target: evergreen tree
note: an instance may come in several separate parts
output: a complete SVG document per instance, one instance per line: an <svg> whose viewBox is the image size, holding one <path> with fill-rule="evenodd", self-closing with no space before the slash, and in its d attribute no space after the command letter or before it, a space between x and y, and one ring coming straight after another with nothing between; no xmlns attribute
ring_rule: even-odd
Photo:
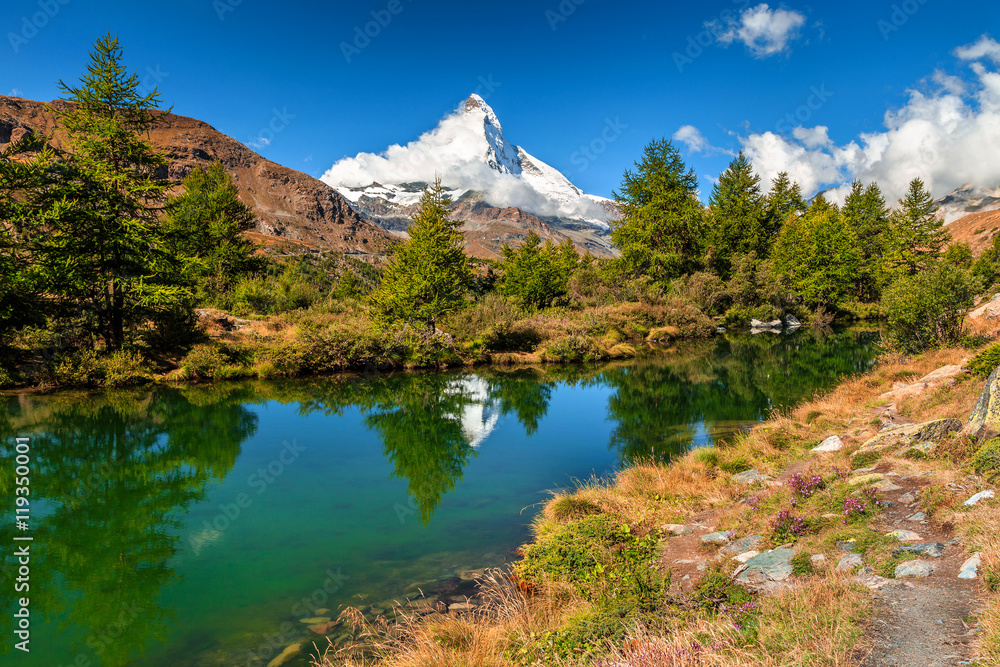
<svg viewBox="0 0 1000 667"><path fill-rule="evenodd" d="M530 231L523 244L515 250L506 244L503 248L503 259L500 265L502 276L497 287L498 292L517 301L526 307L539 308L549 306L556 299L566 295L568 281L579 260L578 255L569 238L556 247L549 238L543 245L539 236Z"/></svg>
<svg viewBox="0 0 1000 667"><path fill-rule="evenodd" d="M695 269L702 258L704 229L702 209L697 197L697 179L692 169L687 171L678 151L669 140L654 140L645 147L642 161L635 164L636 172L626 171L619 191L613 193L622 213L622 218L612 223L612 241L622 254L616 265L624 275L631 277L645 275L660 285Z"/></svg>
<svg viewBox="0 0 1000 667"><path fill-rule="evenodd" d="M239 199L238 191L230 175L220 163L215 162L206 169L196 168L183 179L184 192L168 200L163 229L172 251L176 256L194 259L189 269L195 280L201 281L210 277L222 286L228 285L238 276L263 270L265 262L255 254L258 246L240 234L255 227L255 217L251 209Z"/></svg>
<svg viewBox="0 0 1000 667"><path fill-rule="evenodd" d="M760 188L760 179L754 171L751 163L741 151L720 176L713 189L709 204L710 237L713 245L712 262L719 275L725 278L730 274L734 258L753 252L762 257L767 254L772 241L767 219L766 203Z"/></svg>
<svg viewBox="0 0 1000 667"><path fill-rule="evenodd" d="M422 321L433 332L438 318L459 308L472 281L471 264L463 249L464 240L459 228L461 223L448 220L450 201L440 180L436 179L433 185L424 190L417 212L409 229L410 238L396 249L395 255L385 267L381 284L370 296L383 323Z"/></svg>
<svg viewBox="0 0 1000 667"><path fill-rule="evenodd" d="M943 227L943 222L937 215L937 209L932 196L921 179L915 177L910 183L907 193L899 201L899 208L890 215L890 231L886 263L890 278L913 275L919 271L929 268L940 256L941 250L948 238L948 232Z"/></svg>
<svg viewBox="0 0 1000 667"><path fill-rule="evenodd" d="M126 71L117 39L109 34L96 42L87 71L77 87L58 82L71 105L56 112L59 126L66 132L69 150L51 172L46 189L53 204L51 217L38 219L28 234L31 253L48 291L75 302L96 321L96 329L110 349L119 349L125 344L127 330L175 309L190 293L179 283L178 265L168 253L157 213L168 185L156 175L167 162L142 136L157 123L158 91L141 94L139 77Z"/></svg>
<svg viewBox="0 0 1000 667"><path fill-rule="evenodd" d="M858 239L861 256L861 263L854 287L857 297L863 302L876 302L880 297L880 288L884 281L884 251L889 230L889 211L878 185L874 181L865 188L860 180L855 180L845 202L842 212L844 222Z"/></svg>
<svg viewBox="0 0 1000 667"><path fill-rule="evenodd" d="M807 205L802 196L799 184L791 181L787 172L780 172L772 181L771 189L766 198L767 223L772 242L779 232L781 227L790 215L794 213L800 214L805 212Z"/></svg>
<svg viewBox="0 0 1000 667"><path fill-rule="evenodd" d="M861 262L856 238L846 224L836 207L829 204L820 194L803 216L789 218L778 237L772 252L775 273L778 277L787 278L807 303L814 306L835 306L843 301L849 295Z"/></svg>

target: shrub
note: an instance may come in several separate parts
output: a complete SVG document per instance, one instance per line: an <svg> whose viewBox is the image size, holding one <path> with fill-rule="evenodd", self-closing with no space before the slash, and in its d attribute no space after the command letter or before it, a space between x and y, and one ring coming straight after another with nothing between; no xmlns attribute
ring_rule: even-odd
<svg viewBox="0 0 1000 667"><path fill-rule="evenodd" d="M588 500L572 495L562 494L552 499L547 505L545 511L546 515L559 522L565 522L579 519L585 516L601 513L601 509L594 503Z"/></svg>
<svg viewBox="0 0 1000 667"><path fill-rule="evenodd" d="M306 349L299 341L283 341L261 343L254 356L256 374L261 378L292 377L301 373L307 366Z"/></svg>
<svg viewBox="0 0 1000 667"><path fill-rule="evenodd" d="M905 352L916 352L935 346L959 340L962 336L962 324L966 310L973 304L973 284L968 272L948 264L943 264L933 269L899 279L884 292L882 303L882 310L887 320L886 337L890 345Z"/></svg>
<svg viewBox="0 0 1000 667"><path fill-rule="evenodd" d="M861 496L848 496L843 499L842 506L842 512L845 524L856 523L863 520L869 516L880 505L876 499L877 491L874 487L868 487L862 491Z"/></svg>
<svg viewBox="0 0 1000 667"><path fill-rule="evenodd" d="M979 377L986 378L1000 365L1000 342L997 342L978 353L967 366L969 371Z"/></svg>
<svg viewBox="0 0 1000 667"><path fill-rule="evenodd" d="M195 346L180 364L189 378L196 379L229 379L244 375L248 372L235 363L235 353L227 347L216 344L201 344Z"/></svg>
<svg viewBox="0 0 1000 667"><path fill-rule="evenodd" d="M825 483L821 475L814 475L807 479L798 473L794 473L788 481L788 485L794 492L803 497L811 497L816 491L825 488Z"/></svg>
<svg viewBox="0 0 1000 667"><path fill-rule="evenodd" d="M499 322L486 331L484 342L489 350L502 352L511 351L522 351L529 352L534 351L541 342L543 336L532 324L523 322L514 323L508 322Z"/></svg>
<svg viewBox="0 0 1000 667"><path fill-rule="evenodd" d="M780 511L771 521L769 525L772 533L772 539L775 544L781 544L792 541L810 531L810 527L803 517L793 515L790 510L785 509Z"/></svg>
<svg viewBox="0 0 1000 667"><path fill-rule="evenodd" d="M603 357L603 353L594 342L588 337L576 335L566 335L549 342L542 350L541 355L544 360L556 362L587 362L599 360Z"/></svg>
<svg viewBox="0 0 1000 667"><path fill-rule="evenodd" d="M102 385L108 387L121 387L132 386L148 381L146 361L140 353L132 351L123 351L119 350L101 360L103 378Z"/></svg>
<svg viewBox="0 0 1000 667"><path fill-rule="evenodd" d="M976 472L991 480L1000 476L1000 438L995 438L985 442L973 456L970 462L972 469Z"/></svg>

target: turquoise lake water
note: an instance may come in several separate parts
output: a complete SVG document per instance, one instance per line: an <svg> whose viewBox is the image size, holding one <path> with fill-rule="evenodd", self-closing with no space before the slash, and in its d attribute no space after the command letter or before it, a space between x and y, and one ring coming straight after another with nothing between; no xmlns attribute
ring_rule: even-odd
<svg viewBox="0 0 1000 667"><path fill-rule="evenodd" d="M625 365L361 376L94 393L0 396L0 539L4 556L0 588L0 664L41 666L264 667L284 646L309 634L298 620L324 607L379 605L420 581L426 589L463 571L510 562L517 547L529 539L528 524L550 492L642 459L668 460L674 454L711 443L835 383L843 375L868 370L879 352L877 332L822 333L806 329L790 335L725 338L655 354ZM29 530L16 530L14 511L15 437L29 439L31 492ZM30 593L15 593L14 536L31 535ZM13 614L22 595L30 597L30 654L17 650Z"/></svg>

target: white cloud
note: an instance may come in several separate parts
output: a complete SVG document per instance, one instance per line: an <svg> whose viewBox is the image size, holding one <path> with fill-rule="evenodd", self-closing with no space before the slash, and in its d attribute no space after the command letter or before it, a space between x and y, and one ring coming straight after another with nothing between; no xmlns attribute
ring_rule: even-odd
<svg viewBox="0 0 1000 667"><path fill-rule="evenodd" d="M539 216L556 216L604 220L608 214L591 200L578 196L560 201L541 193L525 180L513 174L498 172L483 161L490 147L484 134L483 115L466 114L460 109L442 119L437 127L404 146L393 144L381 153L363 153L339 160L324 173L321 180L334 187L364 187L376 182L384 185L418 182L428 183L438 176L447 188L457 191L471 190L483 193L487 202L496 207L516 207ZM517 150L508 144L510 151Z"/></svg>
<svg viewBox="0 0 1000 667"><path fill-rule="evenodd" d="M963 60L980 60L986 57L1000 66L1000 43L988 36L984 34L979 40L971 44L957 48L954 53L959 58Z"/></svg>
<svg viewBox="0 0 1000 667"><path fill-rule="evenodd" d="M769 180L783 170L800 183L806 194L834 186L833 200L842 200L852 180L877 181L891 204L902 196L912 178L921 177L935 196L942 196L963 185L970 184L991 188L1000 185L1000 118L1000 73L990 69L979 60L992 57L994 41L985 37L974 44L955 50L956 57L970 61L971 79L967 84L956 78L937 73L930 79L939 85L935 91L910 90L907 102L900 108L887 110L883 117L884 130L862 134L842 146L831 141L825 126L794 128L790 137L771 132L753 133L740 137L742 147L762 177Z"/></svg>
<svg viewBox="0 0 1000 667"><path fill-rule="evenodd" d="M772 10L766 2L744 10L738 17L729 19L728 24L721 27L718 22L713 22L707 27L716 32L723 30L717 36L718 41L727 46L735 41L743 42L754 57L764 58L790 50L789 43L798 37L800 28L805 24L806 16L793 10L778 9Z"/></svg>
<svg viewBox="0 0 1000 667"><path fill-rule="evenodd" d="M259 149L266 147L270 145L271 141L270 139L264 136L258 136L257 138L249 141L247 143L250 147Z"/></svg>
<svg viewBox="0 0 1000 667"><path fill-rule="evenodd" d="M691 153L703 153L708 151L711 147L708 141L702 134L699 129L692 125L684 125L675 132L672 138L675 142L683 143Z"/></svg>
<svg viewBox="0 0 1000 667"><path fill-rule="evenodd" d="M15 87L16 88L13 88L9 94L9 96L15 97L19 97L22 95L22 91L19 89Z"/></svg>

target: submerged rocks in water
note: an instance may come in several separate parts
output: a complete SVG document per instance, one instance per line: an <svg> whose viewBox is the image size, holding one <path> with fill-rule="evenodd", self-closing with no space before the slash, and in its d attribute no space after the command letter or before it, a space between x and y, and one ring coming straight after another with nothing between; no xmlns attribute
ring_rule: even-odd
<svg viewBox="0 0 1000 667"><path fill-rule="evenodd" d="M301 652L302 643L298 642L290 645L283 650L283 652L269 662L267 667L279 667L289 661Z"/></svg>
<svg viewBox="0 0 1000 667"><path fill-rule="evenodd" d="M326 623L330 622L331 618L328 616L318 616L307 618L299 619L299 622L306 625L314 625Z"/></svg>

